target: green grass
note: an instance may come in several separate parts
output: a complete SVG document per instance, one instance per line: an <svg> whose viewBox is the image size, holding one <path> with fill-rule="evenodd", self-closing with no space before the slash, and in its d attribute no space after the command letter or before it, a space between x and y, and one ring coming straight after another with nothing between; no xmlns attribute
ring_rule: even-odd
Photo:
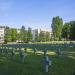
<svg viewBox="0 0 75 75"><path fill-rule="evenodd" d="M50 66L49 67L49 71L50 72L46 73L42 70L42 65L41 61L43 56L42 54L40 55L36 55L38 54L34 55L33 53L27 53L27 55L24 63L21 63L19 57L19 55L16 55L15 59L13 60L9 57L3 56L5 55L0 55L0 75L73 75L73 73L75 70L75 59L70 58L66 56L56 57L58 56L50 56L49 54L49 58L50 57L52 61L52 65Z"/></svg>

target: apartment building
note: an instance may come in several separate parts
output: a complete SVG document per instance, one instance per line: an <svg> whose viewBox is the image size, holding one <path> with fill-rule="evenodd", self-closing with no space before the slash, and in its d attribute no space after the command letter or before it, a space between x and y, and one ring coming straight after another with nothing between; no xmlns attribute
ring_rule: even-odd
<svg viewBox="0 0 75 75"><path fill-rule="evenodd" d="M4 41L4 37L5 27L4 26L0 26L0 43L3 43Z"/></svg>
<svg viewBox="0 0 75 75"><path fill-rule="evenodd" d="M52 31L49 29L34 29L33 31L32 29L32 34L33 38L32 36L32 41L36 41L36 39L39 35L41 31L44 33L49 32L51 37L52 35ZM3 43L4 42L5 30L5 26L0 26L0 43ZM20 33L20 29L17 29L17 33ZM38 35L37 36L37 34L38 34ZM18 40L17 39L17 41L18 41Z"/></svg>
<svg viewBox="0 0 75 75"><path fill-rule="evenodd" d="M32 39L33 41L37 41L35 40L37 36L39 36L39 35L42 30L43 33L49 32L51 37L52 36L52 31L50 29L35 29L32 31L33 39ZM38 35L37 34L38 34ZM37 36L36 36L37 35Z"/></svg>

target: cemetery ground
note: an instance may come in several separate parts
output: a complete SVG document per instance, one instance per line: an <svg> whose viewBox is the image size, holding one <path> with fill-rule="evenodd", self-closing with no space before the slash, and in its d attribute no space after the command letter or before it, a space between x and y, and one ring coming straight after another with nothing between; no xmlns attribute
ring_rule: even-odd
<svg viewBox="0 0 75 75"><path fill-rule="evenodd" d="M64 48L63 47L62 52L65 54L61 56L57 56L57 54L55 53L56 52L51 50L47 52L48 55L52 62L51 66L49 66L49 72L47 73L43 71L42 64L43 52L39 51L38 51L35 55L31 49L27 49L26 56L24 63L21 63L20 61L19 54L16 52L15 58L13 60L9 55L1 54L0 55L0 75L75 75L75 50L74 46L73 48L69 47L71 48Z"/></svg>

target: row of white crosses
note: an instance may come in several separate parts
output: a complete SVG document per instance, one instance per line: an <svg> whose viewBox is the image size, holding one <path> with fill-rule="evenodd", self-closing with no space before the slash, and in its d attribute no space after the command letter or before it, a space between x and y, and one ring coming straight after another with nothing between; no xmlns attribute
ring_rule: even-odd
<svg viewBox="0 0 75 75"><path fill-rule="evenodd" d="M0 47L0 53L4 55L10 55L12 59L15 59L15 55L16 51L15 53L16 48L8 47ZM24 60L26 55L24 51L24 48L17 48L19 51L20 60L23 64L24 62Z"/></svg>
<svg viewBox="0 0 75 75"><path fill-rule="evenodd" d="M44 67L42 68L46 71L44 72L48 72L49 65L51 65L51 61L47 55L46 52L47 54L47 49L44 49L44 53L43 62ZM20 61L23 62L24 62L25 56L26 58L24 51L24 49L22 48L18 48L20 56ZM15 50L14 52L13 48L8 48L7 50L9 49L10 51L11 49L11 55L14 60L15 54ZM60 55L60 48L58 48L57 53L59 57ZM33 48L34 54L36 53L36 48ZM26 52L26 47L25 50ZM6 46L6 48L7 48L7 47ZM6 51L6 52L7 52L7 51Z"/></svg>
<svg viewBox="0 0 75 75"><path fill-rule="evenodd" d="M20 58L20 62L24 63L25 57L26 57L26 53L25 52L26 48L15 48L8 46L10 47L6 47L2 46L4 47L0 47L0 52L2 49L2 53L5 53L6 51L6 54L10 53L12 59L15 59L15 50L18 50ZM46 48L44 51L44 55L42 63L43 64L43 68L45 72L48 72L49 66L51 65L51 61L46 53L47 53L47 52ZM35 54L36 54L37 49L35 48L33 48L34 55Z"/></svg>
<svg viewBox="0 0 75 75"><path fill-rule="evenodd" d="M48 72L49 69L49 66L51 66L51 59L48 57L47 52L48 49L50 49L50 47L49 47L51 45L51 48L56 49L56 53L58 56L61 56L62 55L62 53L60 49L61 49L61 47L64 47L65 45L63 44L61 46L60 45L57 46L57 44L52 44L52 45L50 44L50 45L48 44L48 46L46 47L46 45L44 45L42 46L41 44L40 45L30 45L29 47L33 48L33 53L36 54L37 49L41 48L42 49L43 48L44 51L43 52L44 52L44 56L43 55L42 64L43 64L43 68L45 72ZM23 64L26 56L26 51L28 50L22 46L21 48L19 44L17 47L16 46L14 47L11 45L11 47L10 46L4 47L4 46L3 47L0 47L0 51L1 51L1 53L4 53L4 52L9 53L9 50L13 59L15 58L15 50L18 50L19 51L20 60ZM68 45L66 45L67 47ZM28 47L28 45L27 46ZM34 46L32 47L32 46ZM38 47L36 48L36 47ZM56 46L56 47L55 46ZM16 48L15 48L16 47ZM42 47L42 48L41 48ZM43 48L44 47L44 48ZM25 51L25 52L24 52Z"/></svg>

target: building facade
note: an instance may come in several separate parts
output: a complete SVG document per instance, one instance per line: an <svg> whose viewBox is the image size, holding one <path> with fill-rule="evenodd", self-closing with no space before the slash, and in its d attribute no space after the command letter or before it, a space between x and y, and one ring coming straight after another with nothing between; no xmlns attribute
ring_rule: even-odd
<svg viewBox="0 0 75 75"><path fill-rule="evenodd" d="M49 29L35 29L32 31L33 39L31 40L36 41L37 37L39 37L40 32L45 33L45 35L48 31L50 38L52 35L52 31Z"/></svg>
<svg viewBox="0 0 75 75"><path fill-rule="evenodd" d="M3 43L4 41L4 39L5 27L1 26L0 29L0 43Z"/></svg>
<svg viewBox="0 0 75 75"><path fill-rule="evenodd" d="M32 30L32 41L38 41L38 38L40 34L40 32L45 33L43 34L49 33L49 36L52 37L52 31L49 29L36 29ZM5 31L5 27L4 26L0 26L0 43L3 43L4 41ZM20 29L17 29L17 34L21 33L20 32ZM18 41L20 40L15 40ZM43 38L44 38L44 37L43 36Z"/></svg>

